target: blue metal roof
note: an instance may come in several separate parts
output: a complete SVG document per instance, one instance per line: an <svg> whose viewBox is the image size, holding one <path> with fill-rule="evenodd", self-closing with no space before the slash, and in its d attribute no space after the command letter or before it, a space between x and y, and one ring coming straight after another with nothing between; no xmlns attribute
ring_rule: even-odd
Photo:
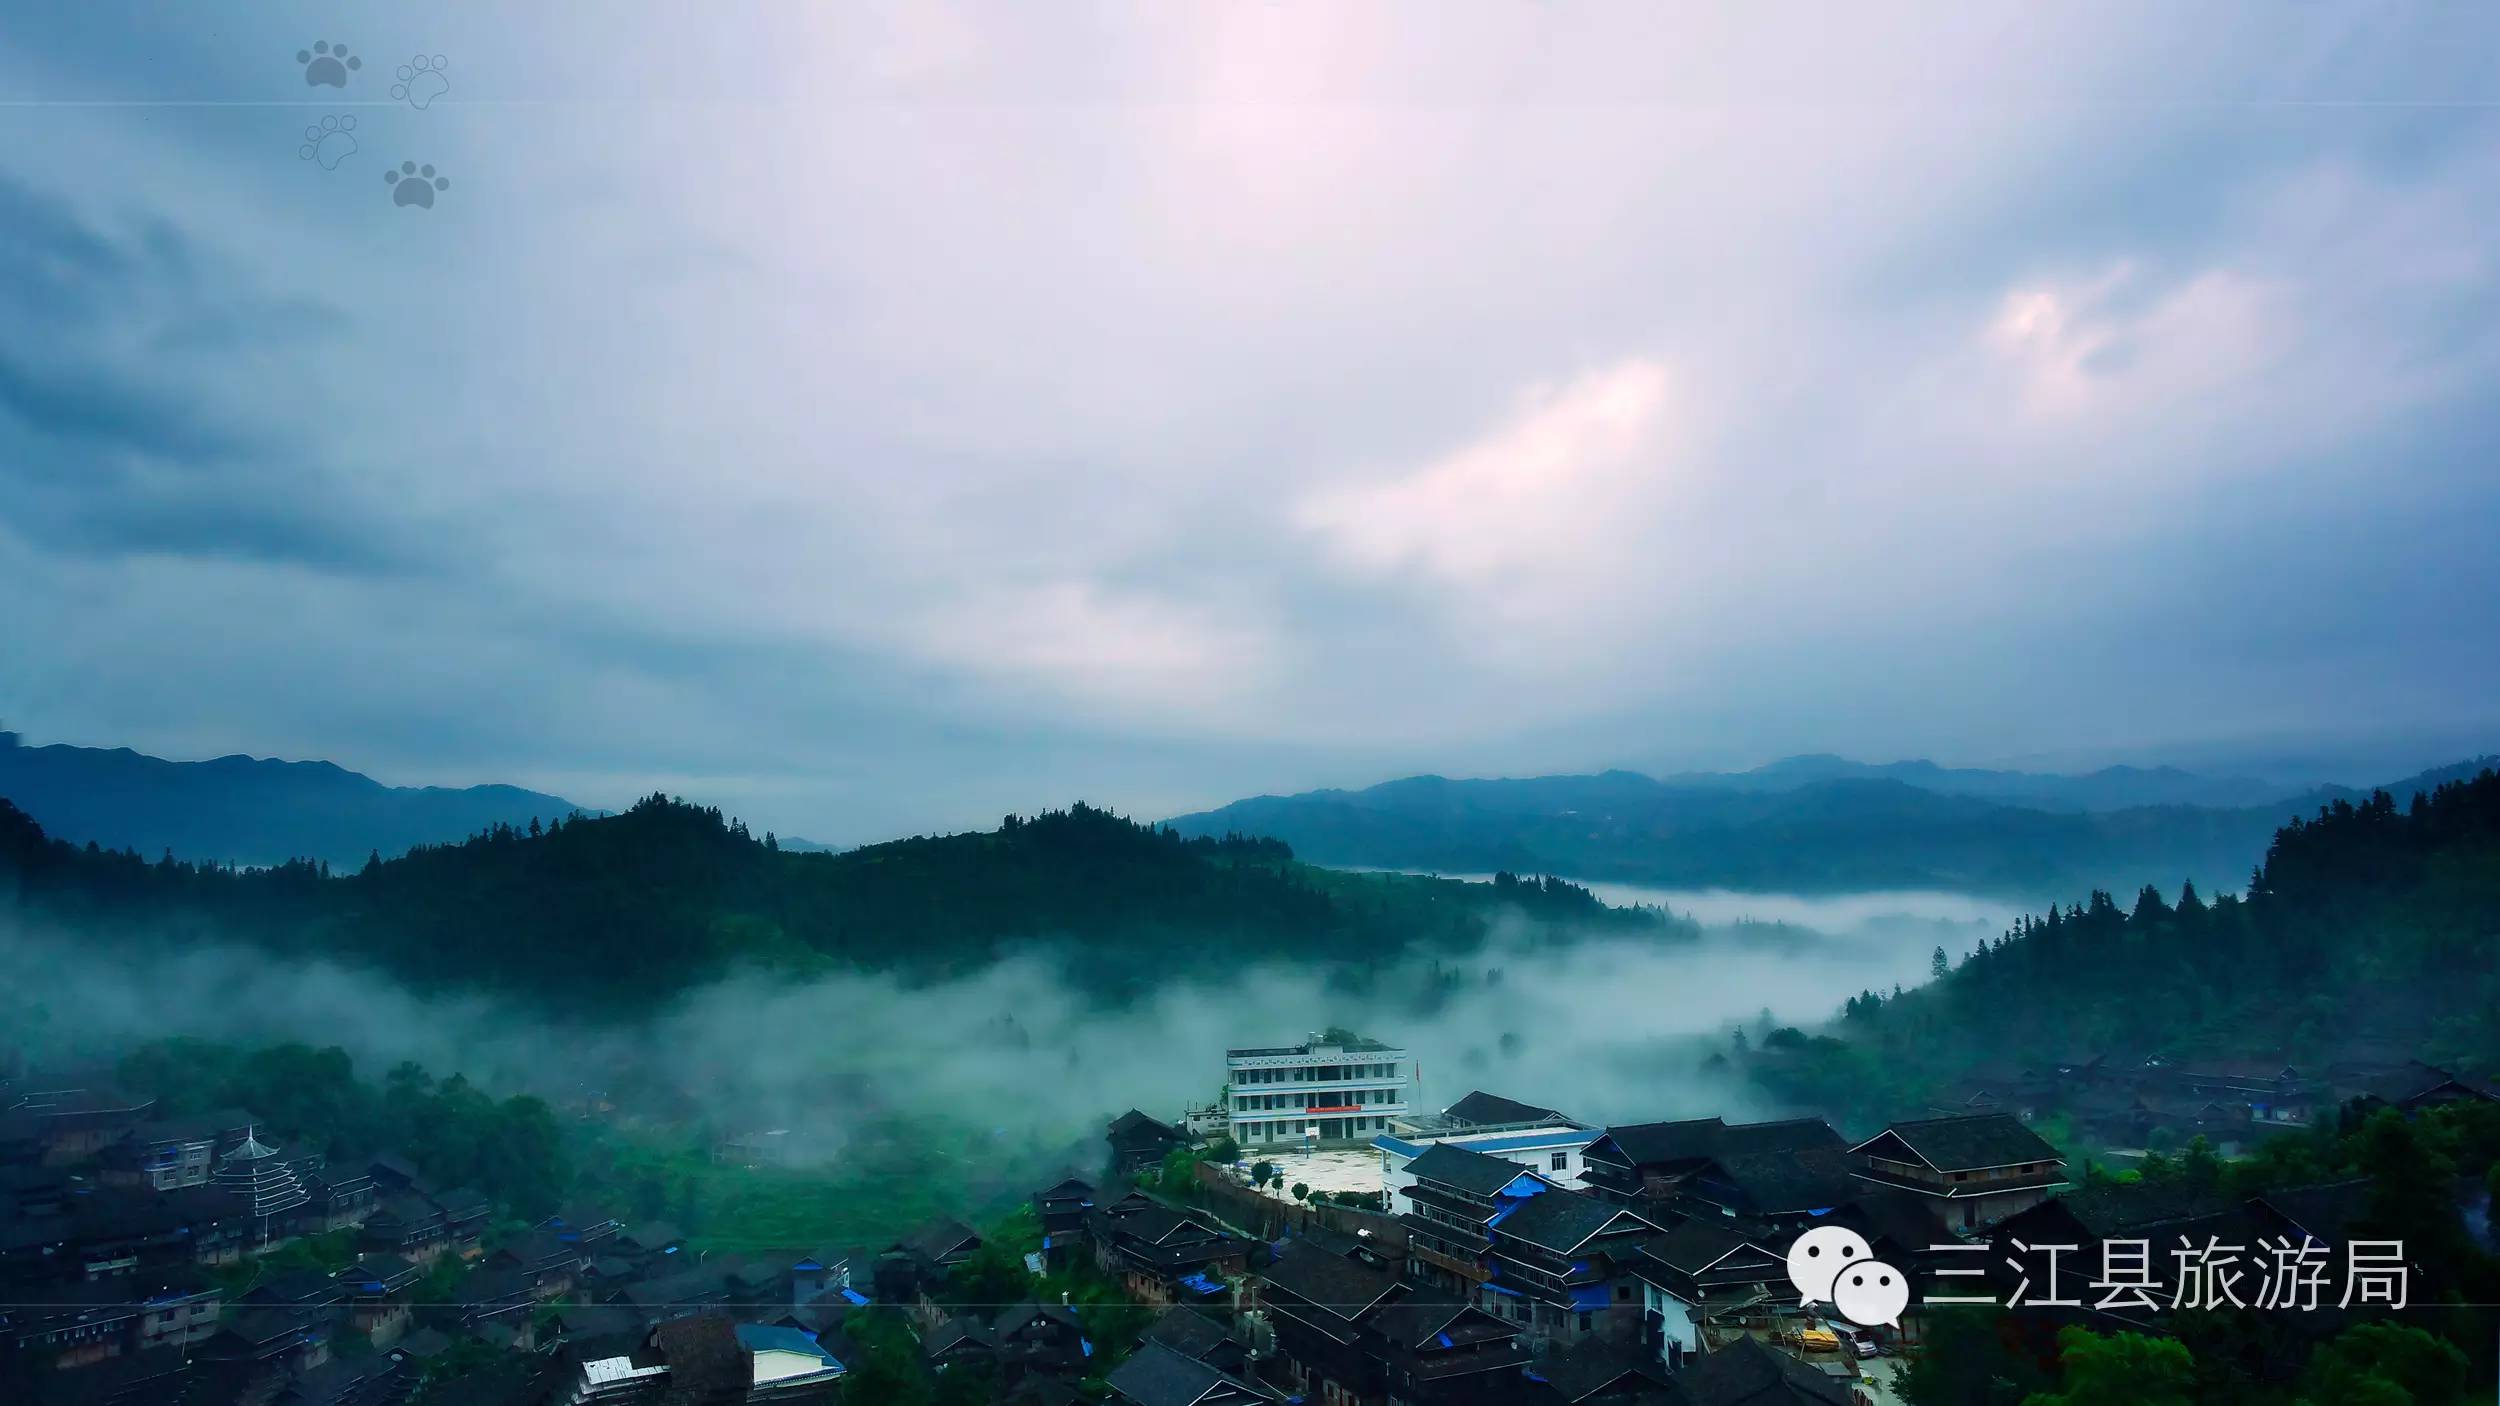
<svg viewBox="0 0 2500 1406"><path fill-rule="evenodd" d="M1583 1129L1512 1134L1478 1139L1443 1138L1444 1143L1487 1154L1518 1150L1531 1150L1583 1146L1594 1141L1601 1134ZM1433 1143L1418 1143L1385 1134L1376 1137L1373 1146L1408 1156L1418 1156Z"/></svg>
<svg viewBox="0 0 2500 1406"><path fill-rule="evenodd" d="M843 1364L822 1346L814 1334L795 1328L745 1323L738 1323L734 1329L738 1343L752 1351L781 1351L815 1358L825 1367L841 1371Z"/></svg>

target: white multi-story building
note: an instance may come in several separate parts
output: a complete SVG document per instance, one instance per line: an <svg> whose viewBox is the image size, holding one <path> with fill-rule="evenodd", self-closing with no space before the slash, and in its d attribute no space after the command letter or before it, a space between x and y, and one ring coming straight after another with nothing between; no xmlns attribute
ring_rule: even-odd
<svg viewBox="0 0 2500 1406"><path fill-rule="evenodd" d="M1388 1128L1391 1119L1407 1115L1414 1077L1413 1060L1405 1050L1368 1040L1316 1037L1295 1046L1228 1049L1224 1101L1233 1139L1246 1149L1261 1147L1366 1144Z"/></svg>
<svg viewBox="0 0 2500 1406"><path fill-rule="evenodd" d="M1383 1183L1390 1208L1399 1209L1398 1193L1414 1181L1405 1168L1433 1144L1449 1143L1515 1163L1568 1190L1582 1187L1583 1151L1603 1133L1555 1111L1476 1091L1441 1112L1397 1118L1373 1142L1380 1153Z"/></svg>

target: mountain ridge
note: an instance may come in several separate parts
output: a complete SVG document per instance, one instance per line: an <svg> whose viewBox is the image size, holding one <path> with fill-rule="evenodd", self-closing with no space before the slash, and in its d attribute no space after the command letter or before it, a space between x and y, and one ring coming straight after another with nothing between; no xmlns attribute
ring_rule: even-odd
<svg viewBox="0 0 2500 1406"><path fill-rule="evenodd" d="M561 797L500 783L463 787L391 786L327 760L262 758L236 753L199 761L174 761L124 747L96 748L67 744L25 745L16 733L0 732L0 792L56 836L103 848L261 866L304 857L343 865L462 837L498 824L524 826L576 813L601 814Z"/></svg>
<svg viewBox="0 0 2500 1406"><path fill-rule="evenodd" d="M1749 888L1948 887L2020 895L2193 879L2210 887L2236 886L2262 856L2276 826L2335 802L2363 799L2375 788L2407 797L2490 764L2484 757L2428 770L2378 788L2284 787L2271 799L2238 806L2199 805L2173 799L2099 808L2046 808L1904 780L1955 773L1927 762L1867 764L1810 754L1744 773L1683 774L1659 779L1628 770L1520 778L1401 777L1369 787L1253 797L1166 821L1184 834L1259 833L1283 839L1313 863L1450 872L1550 872L1590 880ZM2103 793L2150 778L2151 794L2176 793L2194 773L2133 768L2092 773ZM2033 785L2071 780L2041 773L1967 773Z"/></svg>

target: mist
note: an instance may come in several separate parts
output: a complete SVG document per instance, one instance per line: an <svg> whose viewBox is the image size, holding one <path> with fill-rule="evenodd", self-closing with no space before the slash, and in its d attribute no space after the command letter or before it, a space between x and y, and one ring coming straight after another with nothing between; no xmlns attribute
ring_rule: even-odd
<svg viewBox="0 0 2500 1406"><path fill-rule="evenodd" d="M1164 1119L1216 1096L1226 1046L1288 1042L1335 1024L1415 1051L1422 1081L1416 1104L1437 1108L1480 1086L1599 1122L1782 1111L1702 1064L1737 1025L1823 1023L1849 995L1923 980L1936 945L1957 956L2004 925L2003 906L1954 894L1708 895L1601 886L1609 900L1656 902L1702 921L1700 937L1588 936L1559 941L1506 926L1464 960L1415 955L1337 968L1253 960L1223 979L1171 980L1137 1000L1107 1005L1041 948L942 983L855 972L807 980L743 970L635 1019L567 1020L510 997L421 993L373 972L331 960L278 958L249 946L138 947L145 960L103 960L87 935L11 921L0 933L1 1016L39 1068L104 1062L143 1042L179 1035L247 1045L288 1041L344 1046L369 1078L406 1059L502 1093L531 1092L565 1105L596 1095L629 1120L646 1115L633 1091L666 1087L718 1132L783 1129L798 1161L836 1160L856 1125L896 1112L944 1122L1010 1143L1083 1155L1106 1119L1132 1105Z"/></svg>

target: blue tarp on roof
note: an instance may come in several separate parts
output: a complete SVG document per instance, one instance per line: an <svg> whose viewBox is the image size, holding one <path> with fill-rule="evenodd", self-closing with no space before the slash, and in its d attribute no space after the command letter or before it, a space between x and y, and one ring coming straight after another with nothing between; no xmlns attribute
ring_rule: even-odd
<svg viewBox="0 0 2500 1406"><path fill-rule="evenodd" d="M844 1287L839 1292L844 1299L854 1305L868 1305L873 1301L850 1287Z"/></svg>
<svg viewBox="0 0 2500 1406"><path fill-rule="evenodd" d="M796 1328L744 1323L733 1326L737 1341L750 1351L780 1351L814 1358L822 1368L838 1372L844 1370L843 1365L834 1355L824 1349L815 1334Z"/></svg>
<svg viewBox="0 0 2500 1406"><path fill-rule="evenodd" d="M1205 1274L1192 1274L1183 1278L1179 1281L1181 1285L1200 1295L1212 1295L1224 1292L1224 1286L1219 1282L1209 1279Z"/></svg>

